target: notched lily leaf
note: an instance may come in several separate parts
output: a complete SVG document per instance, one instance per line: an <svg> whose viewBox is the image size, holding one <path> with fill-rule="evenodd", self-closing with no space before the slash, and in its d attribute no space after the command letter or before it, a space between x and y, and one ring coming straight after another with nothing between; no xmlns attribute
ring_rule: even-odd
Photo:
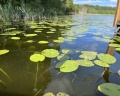
<svg viewBox="0 0 120 96"><path fill-rule="evenodd" d="M34 62L44 61L45 58L46 57L40 54L34 54L30 56L30 59L33 63Z"/></svg>

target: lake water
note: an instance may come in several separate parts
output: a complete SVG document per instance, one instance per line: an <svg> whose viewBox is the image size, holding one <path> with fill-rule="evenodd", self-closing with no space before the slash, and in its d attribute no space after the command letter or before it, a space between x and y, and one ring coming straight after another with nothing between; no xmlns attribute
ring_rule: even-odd
<svg viewBox="0 0 120 96"><path fill-rule="evenodd" d="M0 80L1 80L6 83L6 86L3 84L0 85L0 96L34 96L35 92L35 91L40 93L36 96L43 96L46 92L51 92L55 94L62 92L69 94L71 96L106 96L97 90L97 88L100 84L108 82L118 84L120 85L120 78L117 74L117 73L120 68L120 54L112 47L108 47L109 43L109 40L114 37L115 28L113 26L114 16L104 15L88 15L84 16L76 15L72 15L74 16L70 16L62 17L56 21L55 20L46 21L40 24L37 25L40 26L41 33L37 32L37 36L27 37L23 35L26 34L30 34L35 33L34 31L39 28L29 28L28 25L30 26L32 25L27 24L27 26L18 24L9 26L12 28L13 27L20 31L23 31L19 34L15 35L4 35L1 28L0 43L0 50L4 49L8 49L9 53L2 55L0 55L0 68L6 72L10 77L12 81L11 81L0 70ZM36 67L37 63L30 61L30 56L35 52L40 52L45 49L54 49L58 50L60 54L62 54L62 50L65 49L70 50L69 54L67 59L72 60L78 60L80 59L81 51L94 51L98 53L109 53L113 55L117 60L115 64L111 65L109 69L112 72L104 77L103 79L102 74L104 71L104 67L102 67L95 65L92 67L85 67L81 66L76 70L72 72L64 73L65 72L60 72L59 69L56 69L55 66L58 62L60 62L56 57L51 59L49 58L45 58L45 60L39 64L38 73L38 78L37 82L36 89L34 89L35 78L36 74ZM58 40L59 36L64 38L63 42L57 42L59 43L54 42L54 40ZM42 40L44 40L50 42L46 44L39 44L37 43ZM19 36L21 40L13 40L10 38L14 36ZM65 25L63 24L67 24L67 20L72 22L72 24ZM31 43L25 42L29 40L35 41ZM54 30L50 31L51 27ZM53 24L55 21L57 25ZM61 26L58 26L60 22ZM55 32L53 33L48 33L50 32ZM12 32L11 29L10 32Z"/></svg>

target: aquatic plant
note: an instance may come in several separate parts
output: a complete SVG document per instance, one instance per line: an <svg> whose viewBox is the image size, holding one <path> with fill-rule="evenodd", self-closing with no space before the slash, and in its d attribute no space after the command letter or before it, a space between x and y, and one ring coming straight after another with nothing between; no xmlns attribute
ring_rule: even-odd
<svg viewBox="0 0 120 96"><path fill-rule="evenodd" d="M36 74L34 87L35 93L37 91L36 84L37 84L38 72L39 62L40 62L44 61L45 57L43 55L39 54L35 54L37 53L34 54L30 56L30 60L33 62L37 62L36 70Z"/></svg>
<svg viewBox="0 0 120 96"><path fill-rule="evenodd" d="M59 61L63 61L69 59L69 56L65 54L60 54L62 55L57 56L57 58Z"/></svg>
<svg viewBox="0 0 120 96"><path fill-rule="evenodd" d="M78 57L83 58L87 60L92 60L96 58L97 54L97 52L89 51L81 51L82 54Z"/></svg>
<svg viewBox="0 0 120 96"><path fill-rule="evenodd" d="M70 50L68 49L62 49L62 53L66 54L70 52Z"/></svg>
<svg viewBox="0 0 120 96"><path fill-rule="evenodd" d="M11 37L11 39L15 40L19 40L21 38L19 37Z"/></svg>
<svg viewBox="0 0 120 96"><path fill-rule="evenodd" d="M59 94L58 92L56 96L71 96L63 92L59 92Z"/></svg>
<svg viewBox="0 0 120 96"><path fill-rule="evenodd" d="M40 53L46 57L51 58L57 57L59 54L59 52L57 50L53 49L46 49L44 50Z"/></svg>
<svg viewBox="0 0 120 96"><path fill-rule="evenodd" d="M60 68L60 71L63 72L72 72L78 69L79 66L77 62L75 61L77 60L68 60L64 61L57 63L55 67L58 68Z"/></svg>
<svg viewBox="0 0 120 96"><path fill-rule="evenodd" d="M111 83L104 83L98 86L98 90L108 96L119 96L120 94L120 85L115 84Z"/></svg>
<svg viewBox="0 0 120 96"><path fill-rule="evenodd" d="M106 62L99 60L95 60L94 63L99 66L106 67L110 67L109 64L106 63Z"/></svg>
<svg viewBox="0 0 120 96"><path fill-rule="evenodd" d="M46 41L40 41L37 43L42 44L46 44L50 42Z"/></svg>
<svg viewBox="0 0 120 96"><path fill-rule="evenodd" d="M94 66L94 63L92 61L86 60L77 60L75 61L79 64L78 65L86 67L90 67Z"/></svg>
<svg viewBox="0 0 120 96"><path fill-rule="evenodd" d="M51 92L47 92L49 93L46 93L42 96L56 96Z"/></svg>
<svg viewBox="0 0 120 96"><path fill-rule="evenodd" d="M5 49L1 50L0 51L0 55L1 55L5 54L9 52L9 50Z"/></svg>
<svg viewBox="0 0 120 96"><path fill-rule="evenodd" d="M25 34L24 36L28 37L37 36L37 34Z"/></svg>
<svg viewBox="0 0 120 96"><path fill-rule="evenodd" d="M100 60L105 62L109 64L114 64L116 62L116 58L114 56L107 54L101 53L96 56L100 59Z"/></svg>

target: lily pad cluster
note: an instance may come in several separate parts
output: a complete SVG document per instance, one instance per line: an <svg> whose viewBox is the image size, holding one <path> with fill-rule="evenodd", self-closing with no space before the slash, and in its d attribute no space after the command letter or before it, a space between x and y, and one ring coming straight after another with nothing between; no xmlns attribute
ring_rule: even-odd
<svg viewBox="0 0 120 96"><path fill-rule="evenodd" d="M96 56L100 59L98 60L96 60L93 62L99 66L105 67L109 67L109 64L114 64L116 62L116 58L115 57L108 54L101 53Z"/></svg>

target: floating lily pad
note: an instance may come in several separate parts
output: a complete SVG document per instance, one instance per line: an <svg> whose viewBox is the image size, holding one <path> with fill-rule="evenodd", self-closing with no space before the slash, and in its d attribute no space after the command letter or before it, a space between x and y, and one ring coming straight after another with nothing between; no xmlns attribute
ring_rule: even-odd
<svg viewBox="0 0 120 96"><path fill-rule="evenodd" d="M116 62L116 58L111 55L107 54L104 54L102 53L97 55L100 60L105 62L109 64L112 64Z"/></svg>
<svg viewBox="0 0 120 96"><path fill-rule="evenodd" d="M114 47L120 47L120 44L109 44L109 46Z"/></svg>
<svg viewBox="0 0 120 96"><path fill-rule="evenodd" d="M120 96L120 85L115 84L111 83L104 83L98 86L98 90L108 96Z"/></svg>
<svg viewBox="0 0 120 96"><path fill-rule="evenodd" d="M59 92L56 96L71 96L63 92Z"/></svg>
<svg viewBox="0 0 120 96"><path fill-rule="evenodd" d="M46 32L49 33L55 33L53 32Z"/></svg>
<svg viewBox="0 0 120 96"><path fill-rule="evenodd" d="M63 43L65 41L63 40L53 40L53 42L59 43Z"/></svg>
<svg viewBox="0 0 120 96"><path fill-rule="evenodd" d="M82 51L80 52L84 54L82 54L78 57L83 58L87 60L92 60L96 58L97 52L89 51Z"/></svg>
<svg viewBox="0 0 120 96"><path fill-rule="evenodd" d="M120 48L117 48L114 50L119 51L120 51Z"/></svg>
<svg viewBox="0 0 120 96"><path fill-rule="evenodd" d="M37 36L37 34L25 34L24 36L28 37Z"/></svg>
<svg viewBox="0 0 120 96"><path fill-rule="evenodd" d="M42 96L55 96L53 93L49 92L47 93L46 93Z"/></svg>
<svg viewBox="0 0 120 96"><path fill-rule="evenodd" d="M25 42L29 43L33 43L35 41L31 40L29 40Z"/></svg>
<svg viewBox="0 0 120 96"><path fill-rule="evenodd" d="M94 66L94 63L92 61L86 60L77 60L75 61L79 64L78 65L86 67L90 67Z"/></svg>
<svg viewBox="0 0 120 96"><path fill-rule="evenodd" d="M60 68L60 71L63 72L72 72L78 69L79 66L75 60L66 60Z"/></svg>
<svg viewBox="0 0 120 96"><path fill-rule="evenodd" d="M112 42L110 43L115 42L116 42L116 41L112 39L113 40L109 40L109 42Z"/></svg>
<svg viewBox="0 0 120 96"><path fill-rule="evenodd" d="M15 40L19 40L21 38L19 37L11 37L11 39Z"/></svg>
<svg viewBox="0 0 120 96"><path fill-rule="evenodd" d="M60 54L62 55L57 56L57 59L61 61L63 61L69 59L69 56L65 54Z"/></svg>
<svg viewBox="0 0 120 96"><path fill-rule="evenodd" d="M51 58L57 57L59 54L59 52L57 50L53 49L46 49L44 50L40 53L46 57Z"/></svg>
<svg viewBox="0 0 120 96"><path fill-rule="evenodd" d="M45 58L46 57L40 54L34 54L30 56L30 60L34 62L44 61Z"/></svg>
<svg viewBox="0 0 120 96"><path fill-rule="evenodd" d="M66 54L71 51L68 49L62 49L62 53Z"/></svg>
<svg viewBox="0 0 120 96"><path fill-rule="evenodd" d="M42 44L46 44L50 42L46 41L40 41L37 43Z"/></svg>
<svg viewBox="0 0 120 96"><path fill-rule="evenodd" d="M43 31L39 30L35 30L34 32L35 32L39 33Z"/></svg>
<svg viewBox="0 0 120 96"><path fill-rule="evenodd" d="M100 60L95 60L94 63L99 66L106 67L110 67L107 63Z"/></svg>
<svg viewBox="0 0 120 96"><path fill-rule="evenodd" d="M58 37L59 40L64 40L64 38L62 37Z"/></svg>
<svg viewBox="0 0 120 96"><path fill-rule="evenodd" d="M120 77L120 70L118 70L118 74Z"/></svg>
<svg viewBox="0 0 120 96"><path fill-rule="evenodd" d="M1 55L5 54L9 52L9 50L5 49L1 50L0 51L0 55Z"/></svg>

